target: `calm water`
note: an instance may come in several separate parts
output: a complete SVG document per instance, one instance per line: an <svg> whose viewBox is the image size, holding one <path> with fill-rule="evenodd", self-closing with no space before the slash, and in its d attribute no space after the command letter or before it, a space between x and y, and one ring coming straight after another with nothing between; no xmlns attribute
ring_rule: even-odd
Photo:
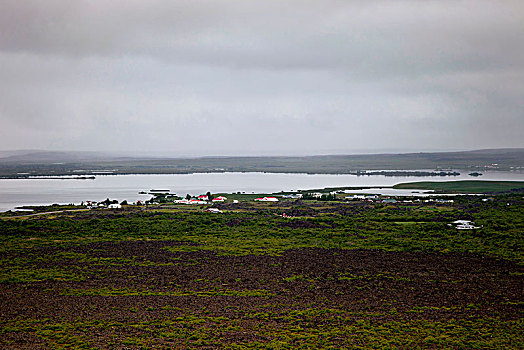
<svg viewBox="0 0 524 350"><path fill-rule="evenodd" d="M454 177L396 177L376 176L284 174L260 173L217 173L195 174L165 175L136 175L98 176L93 180L57 179L0 179L0 211L10 210L23 205L46 205L54 203L66 204L71 203L79 203L86 200L99 201L108 198L131 202L150 199L151 195L139 195L138 191L148 191L152 189L167 189L174 193L183 196L187 194L195 195L208 192L217 193L223 192L228 193L239 191L249 193L270 193L274 192L331 187L354 186L389 186L403 182L423 181L476 180L524 180L524 172L485 172L483 176L476 178L467 175L468 171L459 171L462 175ZM381 193L380 189L372 192Z"/></svg>

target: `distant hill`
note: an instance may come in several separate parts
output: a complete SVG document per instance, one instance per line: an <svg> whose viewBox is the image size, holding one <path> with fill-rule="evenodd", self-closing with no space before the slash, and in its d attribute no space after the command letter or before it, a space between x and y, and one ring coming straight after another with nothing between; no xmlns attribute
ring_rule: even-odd
<svg viewBox="0 0 524 350"><path fill-rule="evenodd" d="M234 171L240 172L307 173L345 174L366 170L411 170L428 169L432 170L461 169L481 172L488 169L505 170L524 169L524 148L519 148L511 149L492 149L456 152L432 152L385 154L333 155L295 157L222 157L174 158L130 157L93 152L20 151L12 153L0 152L0 175L5 177L33 175L84 174L92 174L98 171L111 172L115 174L155 174Z"/></svg>
<svg viewBox="0 0 524 350"><path fill-rule="evenodd" d="M27 151L0 151L0 162L19 163L44 163L67 162L89 161L94 159L103 160L113 159L116 157L112 157L107 154L98 152L84 152L50 151L31 150Z"/></svg>
<svg viewBox="0 0 524 350"><path fill-rule="evenodd" d="M40 152L37 150L15 150L11 151L0 151L0 159L3 158L5 158L13 156L18 156L31 153Z"/></svg>

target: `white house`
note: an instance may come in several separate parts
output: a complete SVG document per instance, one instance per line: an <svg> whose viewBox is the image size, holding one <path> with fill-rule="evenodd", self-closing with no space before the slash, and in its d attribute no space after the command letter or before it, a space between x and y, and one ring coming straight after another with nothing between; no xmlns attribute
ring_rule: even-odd
<svg viewBox="0 0 524 350"><path fill-rule="evenodd" d="M452 199L447 199L449 200L443 199L436 199L435 202L442 203L452 203L455 201Z"/></svg>
<svg viewBox="0 0 524 350"><path fill-rule="evenodd" d="M472 221L468 220L457 220L453 222L451 222L453 223L448 225L451 226L452 224L456 225L455 228L459 230L467 230L478 229L481 227L474 226Z"/></svg>
<svg viewBox="0 0 524 350"><path fill-rule="evenodd" d="M470 224L473 222L470 220L457 220L452 223L458 225L463 224Z"/></svg>
<svg viewBox="0 0 524 350"><path fill-rule="evenodd" d="M348 200L363 200L365 199L365 195L352 195L350 196L346 196L345 199Z"/></svg>
<svg viewBox="0 0 524 350"><path fill-rule="evenodd" d="M298 199L302 198L303 195L301 194L289 194L287 195L283 195L282 198Z"/></svg>
<svg viewBox="0 0 524 350"><path fill-rule="evenodd" d="M181 199L179 200L174 200L173 202L176 204L189 204L189 201L186 199Z"/></svg>
<svg viewBox="0 0 524 350"><path fill-rule="evenodd" d="M456 229L461 230L469 230L481 228L470 224L461 224L456 226Z"/></svg>
<svg viewBox="0 0 524 350"><path fill-rule="evenodd" d="M194 199L192 199L188 201L188 204L196 205L200 205L207 204L207 201L198 200Z"/></svg>
<svg viewBox="0 0 524 350"><path fill-rule="evenodd" d="M219 197L214 198L213 197L212 202L223 202L227 200L227 198L223 196L219 196Z"/></svg>
<svg viewBox="0 0 524 350"><path fill-rule="evenodd" d="M108 208L111 209L120 209L123 207L119 204L117 203L115 204L109 204Z"/></svg>
<svg viewBox="0 0 524 350"><path fill-rule="evenodd" d="M256 201L267 202L278 202L279 200L275 197L262 197L260 198L253 199Z"/></svg>

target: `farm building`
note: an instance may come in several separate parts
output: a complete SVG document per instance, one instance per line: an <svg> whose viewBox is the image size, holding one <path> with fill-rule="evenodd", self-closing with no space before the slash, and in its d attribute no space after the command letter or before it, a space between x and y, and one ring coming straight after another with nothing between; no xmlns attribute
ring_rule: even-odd
<svg viewBox="0 0 524 350"><path fill-rule="evenodd" d="M256 201L267 202L278 202L279 200L275 197L262 197L260 198L253 199Z"/></svg>
<svg viewBox="0 0 524 350"><path fill-rule="evenodd" d="M475 226L474 227L474 223L472 221L468 220L457 220L453 222L451 223L453 224L447 224L450 226L455 225L455 228L459 230L467 230L478 229L481 227Z"/></svg>

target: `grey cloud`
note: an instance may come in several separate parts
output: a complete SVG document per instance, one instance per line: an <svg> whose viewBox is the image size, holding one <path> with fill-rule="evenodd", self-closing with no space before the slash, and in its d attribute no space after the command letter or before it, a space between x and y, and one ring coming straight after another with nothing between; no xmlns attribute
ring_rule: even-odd
<svg viewBox="0 0 524 350"><path fill-rule="evenodd" d="M231 0L141 1L26 1L6 0L0 5L0 148L126 149L170 149L183 153L324 153L334 150L373 148L470 148L524 146L523 83L524 79L524 7L520 1L465 0L461 1L355 1L345 0L235 1ZM222 141L195 142L201 135L220 134Z"/></svg>
<svg viewBox="0 0 524 350"><path fill-rule="evenodd" d="M0 46L6 50L83 56L100 55L147 55L164 61L206 64L223 64L237 67L314 68L340 67L380 74L397 69L419 71L432 67L436 69L463 69L469 66L488 67L494 64L507 66L522 61L524 53L520 50L524 19L523 6L517 1L500 2L486 1L366 1L364 6L362 1L241 1L110 1L8 1L4 2L0 22ZM383 64L394 65L384 70Z"/></svg>

